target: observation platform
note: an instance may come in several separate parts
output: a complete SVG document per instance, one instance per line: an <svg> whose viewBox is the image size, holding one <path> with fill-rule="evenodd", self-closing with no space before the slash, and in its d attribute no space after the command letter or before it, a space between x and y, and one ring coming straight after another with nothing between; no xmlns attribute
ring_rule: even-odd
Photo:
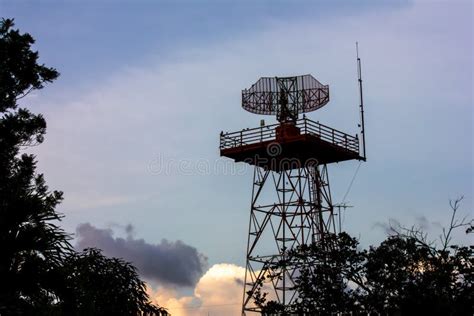
<svg viewBox="0 0 474 316"><path fill-rule="evenodd" d="M280 123L228 133L221 132L220 139L220 155L233 159L237 162L241 161L275 171L295 169L317 164L321 165L350 160L365 160L360 155L358 137L347 134L306 118L302 118L293 123Z"/></svg>

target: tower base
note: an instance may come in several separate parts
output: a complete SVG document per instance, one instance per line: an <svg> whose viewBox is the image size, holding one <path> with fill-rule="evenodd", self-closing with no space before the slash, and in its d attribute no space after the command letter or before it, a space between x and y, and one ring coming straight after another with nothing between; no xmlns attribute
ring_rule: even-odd
<svg viewBox="0 0 474 316"><path fill-rule="evenodd" d="M336 233L340 231L340 221L337 221L332 202L328 178L327 165L321 166L311 166L297 169L283 170L278 172L258 167L254 168L254 174L247 249L245 281L242 310L243 315L262 312L262 306L256 303L263 293L267 293L266 301L274 301L288 310L298 297L295 288L295 278L298 273L299 267L294 265L290 266L285 264L288 252L302 245L308 245L316 241L323 240L328 233Z"/></svg>

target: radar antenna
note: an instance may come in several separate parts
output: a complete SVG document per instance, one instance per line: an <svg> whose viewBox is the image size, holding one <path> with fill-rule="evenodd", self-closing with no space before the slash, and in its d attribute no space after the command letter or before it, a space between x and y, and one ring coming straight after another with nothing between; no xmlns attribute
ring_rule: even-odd
<svg viewBox="0 0 474 316"><path fill-rule="evenodd" d="M359 56L358 43L357 41L356 43L357 67L358 77L359 88L360 102L360 122L359 127L361 128L362 144L363 152L362 156L364 161L366 161L366 153L365 132L364 113L363 96L362 77L361 60Z"/></svg>
<svg viewBox="0 0 474 316"><path fill-rule="evenodd" d="M242 90L242 107L251 113L269 115L276 115L278 121L283 123L286 122L295 122L298 118L299 114L316 110L326 105L329 101L329 86L321 84L317 79L310 75L301 75L303 76L283 77L262 77L248 89Z"/></svg>
<svg viewBox="0 0 474 316"><path fill-rule="evenodd" d="M341 231L343 211L350 206L344 203L335 205L332 200L327 165L352 160L365 160L361 153L359 136L348 134L311 120L303 114L302 118L297 117L302 113L314 111L326 105L329 101L329 86L322 84L311 75L288 77L262 77L248 89L242 90L242 107L251 113L270 115L275 115L279 123L266 125L262 121L259 127L220 134L220 154L237 162L244 162L254 167L246 257L246 267L242 306L242 315L264 312L263 305L254 303L264 295L262 291L268 291L286 316L300 314L302 310L298 304L298 294L296 290L297 278L302 268L308 263L304 260L289 261L287 256L292 252L317 242L327 247L331 246L328 237ZM360 59L358 58L359 79L361 96L362 136L364 135L363 120L362 81L360 74Z"/></svg>

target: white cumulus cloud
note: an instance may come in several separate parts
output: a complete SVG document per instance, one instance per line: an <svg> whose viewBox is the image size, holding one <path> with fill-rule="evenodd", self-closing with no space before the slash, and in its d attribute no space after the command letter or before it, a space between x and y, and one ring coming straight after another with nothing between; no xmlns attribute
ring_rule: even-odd
<svg viewBox="0 0 474 316"><path fill-rule="evenodd" d="M192 295L184 296L180 296L178 292L173 289L165 288L160 288L156 289L148 288L148 291L153 301L166 308L174 316L189 316L202 315L225 316L240 315L242 299L245 270L244 268L233 264L221 263L212 266L200 279L196 285Z"/></svg>

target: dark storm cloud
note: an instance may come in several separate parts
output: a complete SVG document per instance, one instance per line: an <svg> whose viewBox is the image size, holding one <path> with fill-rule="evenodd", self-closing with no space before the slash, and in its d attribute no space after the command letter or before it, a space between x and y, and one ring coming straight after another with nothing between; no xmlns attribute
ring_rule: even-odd
<svg viewBox="0 0 474 316"><path fill-rule="evenodd" d="M150 281L155 281L159 283L165 283L169 285L184 286L193 286L203 273L206 263L206 257L199 253L196 248L185 244L181 241L176 241L172 242L164 239L159 243L153 244L148 243L142 239L137 239L133 238L132 234L134 230L132 225L128 224L124 230L127 234L127 238L113 237L113 229L100 229L93 226L89 223L83 223L78 225L76 231L78 238L76 248L80 250L89 247L95 247L103 250L104 254L111 257L117 257L133 263L137 268L141 276Z"/></svg>

